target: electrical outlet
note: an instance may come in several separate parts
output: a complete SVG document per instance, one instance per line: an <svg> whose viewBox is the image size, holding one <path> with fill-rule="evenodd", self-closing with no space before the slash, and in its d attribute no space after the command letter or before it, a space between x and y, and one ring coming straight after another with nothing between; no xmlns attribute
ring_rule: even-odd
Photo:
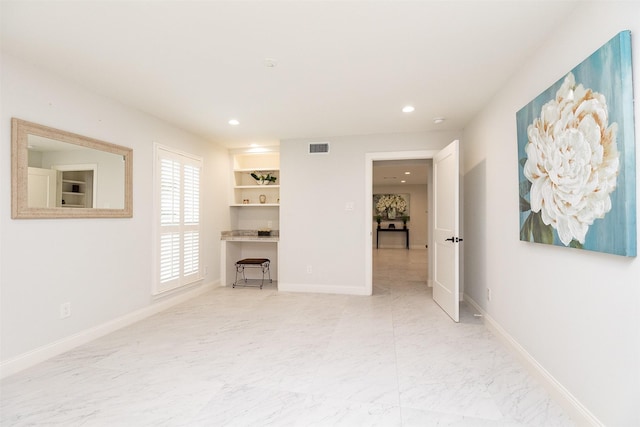
<svg viewBox="0 0 640 427"><path fill-rule="evenodd" d="M67 318L71 316L71 307L70 302L65 302L60 305L60 319L62 319Z"/></svg>
<svg viewBox="0 0 640 427"><path fill-rule="evenodd" d="M487 288L487 301L491 301L492 297L491 293L491 289L489 288Z"/></svg>
<svg viewBox="0 0 640 427"><path fill-rule="evenodd" d="M267 228L271 229L272 227L272 221L267 221Z"/></svg>
<svg viewBox="0 0 640 427"><path fill-rule="evenodd" d="M204 268L204 275L206 276L208 273L208 268L206 265Z"/></svg>
<svg viewBox="0 0 640 427"><path fill-rule="evenodd" d="M312 274L312 267L311 265L307 265L306 270L307 274Z"/></svg>

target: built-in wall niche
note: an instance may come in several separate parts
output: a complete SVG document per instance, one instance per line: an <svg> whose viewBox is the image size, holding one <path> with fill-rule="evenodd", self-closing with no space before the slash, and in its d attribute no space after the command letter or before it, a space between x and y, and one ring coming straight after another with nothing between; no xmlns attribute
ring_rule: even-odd
<svg viewBox="0 0 640 427"><path fill-rule="evenodd" d="M241 207L279 207L280 199L280 161L279 152L267 152L265 153L239 153L232 155L233 167L233 188L230 206ZM260 177L274 177L275 181L257 180L254 175Z"/></svg>
<svg viewBox="0 0 640 427"><path fill-rule="evenodd" d="M280 217L279 213L279 209L276 205L271 207L253 208L232 207L232 214L230 217L230 225L232 230L257 230L267 228L267 229L278 230Z"/></svg>
<svg viewBox="0 0 640 427"><path fill-rule="evenodd" d="M95 166L89 169L69 170L60 170L60 183L56 206L66 208L95 208L94 185L96 181L96 173Z"/></svg>

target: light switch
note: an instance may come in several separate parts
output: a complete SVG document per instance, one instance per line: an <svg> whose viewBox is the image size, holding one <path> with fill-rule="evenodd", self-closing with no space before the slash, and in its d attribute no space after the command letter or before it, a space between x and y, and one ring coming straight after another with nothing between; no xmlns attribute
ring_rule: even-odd
<svg viewBox="0 0 640 427"><path fill-rule="evenodd" d="M354 209L354 202L347 202L345 206L345 211L353 211Z"/></svg>

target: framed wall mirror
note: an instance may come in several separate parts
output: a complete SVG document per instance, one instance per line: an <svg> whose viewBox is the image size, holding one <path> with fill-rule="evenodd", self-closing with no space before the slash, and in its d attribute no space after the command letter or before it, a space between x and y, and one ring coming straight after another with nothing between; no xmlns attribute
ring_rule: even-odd
<svg viewBox="0 0 640 427"><path fill-rule="evenodd" d="M12 122L12 219L55 218L119 218L132 217L132 149L114 144L14 118Z"/></svg>

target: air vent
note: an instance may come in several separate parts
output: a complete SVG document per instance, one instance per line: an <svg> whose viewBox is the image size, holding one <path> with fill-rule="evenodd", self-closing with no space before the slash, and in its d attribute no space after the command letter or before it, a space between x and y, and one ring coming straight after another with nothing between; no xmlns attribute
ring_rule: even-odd
<svg viewBox="0 0 640 427"><path fill-rule="evenodd" d="M309 146L309 153L312 154L318 154L329 153L329 143L327 142L325 143L310 143Z"/></svg>

